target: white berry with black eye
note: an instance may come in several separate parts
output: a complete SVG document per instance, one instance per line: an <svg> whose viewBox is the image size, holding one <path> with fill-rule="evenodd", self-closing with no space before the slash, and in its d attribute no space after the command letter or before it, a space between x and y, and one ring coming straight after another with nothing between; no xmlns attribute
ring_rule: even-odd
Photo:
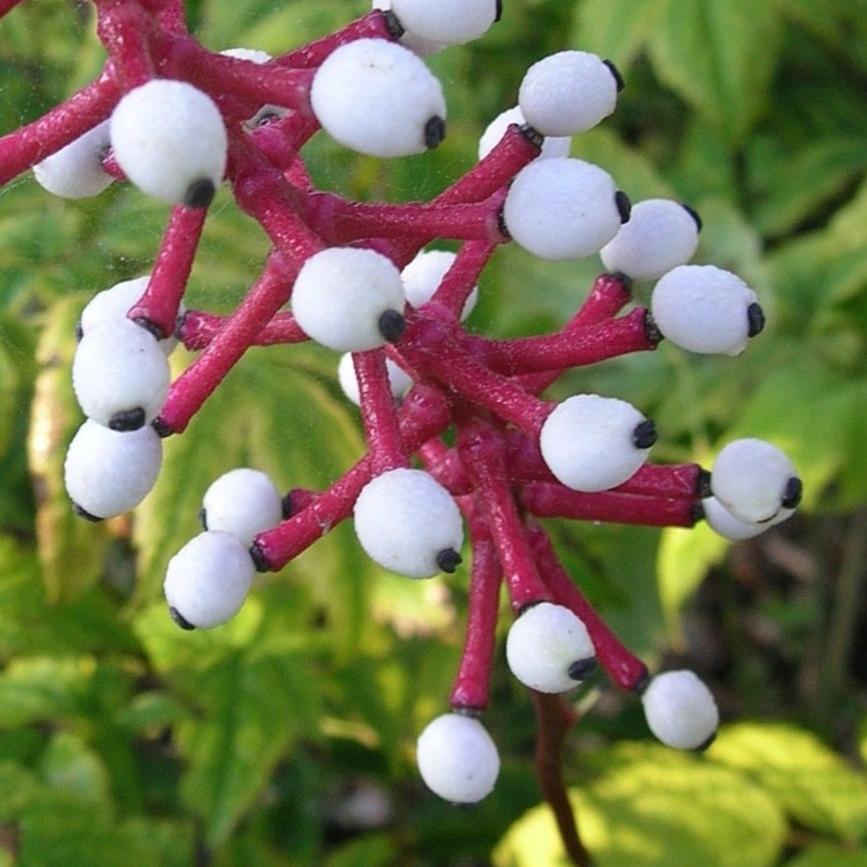
<svg viewBox="0 0 867 867"><path fill-rule="evenodd" d="M105 190L112 182L113 178L103 168L102 157L110 142L109 133L109 121L99 124L47 158L33 166L34 176L38 183L51 194L66 198L77 199L95 196Z"/></svg>
<svg viewBox="0 0 867 867"><path fill-rule="evenodd" d="M351 352L345 353L341 358L338 367L338 378L341 388L348 399L356 405L360 406L360 390ZM403 398L412 386L412 379L394 362L390 359L386 359L386 365L391 393L396 400Z"/></svg>
<svg viewBox="0 0 867 867"><path fill-rule="evenodd" d="M208 205L224 174L227 154L227 134L221 114L213 100L200 90L185 82L166 79L154 79L128 92L117 105L111 117L111 141L115 158L130 180L145 193L168 203L202 207Z"/></svg>
<svg viewBox="0 0 867 867"><path fill-rule="evenodd" d="M407 32L424 39L446 45L466 43L483 35L498 18L498 0L438 0L434 4L429 0L391 0L391 8Z"/></svg>
<svg viewBox="0 0 867 867"><path fill-rule="evenodd" d="M745 348L748 338L758 333L763 327L764 318L755 293L736 275L714 266L681 265L664 275L654 287L651 302L651 309L654 321L662 334L673 343L689 351L705 354L722 353L732 355L740 354Z"/></svg>
<svg viewBox="0 0 867 867"><path fill-rule="evenodd" d="M436 250L427 250L419 253L401 272L407 301L417 308L430 300L456 259L456 254L448 251ZM470 314L478 301L478 285L471 290L464 304L461 316L463 322Z"/></svg>
<svg viewBox="0 0 867 867"><path fill-rule="evenodd" d="M412 51L421 57L425 57L438 52L445 48L445 44L422 38L407 31L399 39L400 44ZM371 9L385 11L390 11L392 7L391 0L373 0Z"/></svg>
<svg viewBox="0 0 867 867"><path fill-rule="evenodd" d="M567 50L546 57L531 66L523 78L519 91L519 105L529 124L545 136L569 136L589 130L614 111L621 82L615 69L596 55L583 51Z"/></svg>
<svg viewBox="0 0 867 867"><path fill-rule="evenodd" d="M513 239L530 253L548 260L579 259L596 253L615 236L623 221L628 218L628 199L619 191L610 175L600 168L584 161L570 158L552 158L532 162L518 173L506 197L503 214L506 227Z"/></svg>
<svg viewBox="0 0 867 867"><path fill-rule="evenodd" d="M617 234L599 253L608 271L621 273L635 280L658 279L674 268L687 262L692 258L698 245L700 224L694 211L675 201L663 199L648 199L633 206L629 221L622 225Z"/></svg>
<svg viewBox="0 0 867 867"><path fill-rule="evenodd" d="M69 446L64 466L64 479L66 490L78 514L91 520L97 520L114 517L133 509L151 490L158 476L162 459L162 446L160 438L150 425L131 432L117 432L88 419L76 433Z"/></svg>
<svg viewBox="0 0 867 867"><path fill-rule="evenodd" d="M478 803L492 791L499 773L500 763L497 748L484 726L475 718L458 713L449 713L437 717L428 724L418 738L416 754L418 767L423 780L430 790L445 800L458 804Z"/></svg>
<svg viewBox="0 0 867 867"><path fill-rule="evenodd" d="M417 55L402 46L380 39L362 39L340 46L321 65L315 76L310 95L313 110L322 127L339 143L357 152L380 157L409 156L438 146L445 134L446 105L441 85Z"/></svg>
<svg viewBox="0 0 867 867"><path fill-rule="evenodd" d="M676 749L693 750L706 748L715 736L719 723L719 713L714 699L709 689L691 670L675 670L656 675L641 696L648 727L661 742Z"/></svg>
<svg viewBox="0 0 867 867"><path fill-rule="evenodd" d="M132 308L145 292L150 278L146 275L141 277L121 282L96 294L82 311L79 323L80 329L79 334L82 338L89 330L97 325L108 324L126 320L128 311ZM173 334L157 342L164 354L169 355L177 345L177 340ZM186 310L182 303L179 308L179 318Z"/></svg>
<svg viewBox="0 0 867 867"><path fill-rule="evenodd" d="M705 519L713 531L723 537L732 541L742 541L756 537L770 528L788 519L794 513L794 509L781 509L773 519L762 523L743 521L733 515L714 497L707 497L701 501Z"/></svg>
<svg viewBox="0 0 867 867"><path fill-rule="evenodd" d="M801 483L794 465L780 449L762 440L747 438L734 441L725 446L716 458L711 475L711 492L734 517L746 522L763 523L771 521L784 509L793 509L798 505L801 495Z"/></svg>
<svg viewBox="0 0 867 867"><path fill-rule="evenodd" d="M622 400L589 394L581 394L569 398L556 406L544 422L539 439L543 458L554 476L563 484L576 491L595 492L610 489L626 481L643 465L656 438L655 425L630 404Z"/></svg>
<svg viewBox="0 0 867 867"><path fill-rule="evenodd" d="M79 404L86 415L100 424L118 431L136 430L154 419L164 403L170 379L169 365L165 355L155 339L149 332L128 320L98 324L89 329L78 345L73 361L72 374L73 387Z"/></svg>
<svg viewBox="0 0 867 867"><path fill-rule="evenodd" d="M413 578L429 578L443 571L453 572L460 562L460 552L463 541L463 527L460 513L450 493L423 470L400 468L385 472L371 480L362 490L355 503L354 512L355 531L362 547L373 560L386 569Z"/></svg>
<svg viewBox="0 0 867 867"><path fill-rule="evenodd" d="M255 571L254 563L245 545L234 535L217 531L206 531L193 538L169 561L164 582L164 594L173 618L183 629L211 628L225 623L239 611L249 592Z"/></svg>
<svg viewBox="0 0 867 867"><path fill-rule="evenodd" d="M547 602L542 602L524 611L513 624L508 633L506 645L506 657L511 672L523 684L540 692L555 694L571 690L595 669L595 650L584 623L571 611L565 607Z"/></svg>
<svg viewBox="0 0 867 867"><path fill-rule="evenodd" d="M310 257L301 268L294 286L291 300L292 312L303 331L315 341L335 351L346 352L363 351L379 347L398 338L404 327L403 312L406 300L400 273L393 263L384 256L369 249L336 247L326 249Z"/></svg>
<svg viewBox="0 0 867 867"><path fill-rule="evenodd" d="M263 472L247 468L238 468L223 474L210 485L204 496L200 518L205 529L226 532L237 537L248 548L257 534L278 525L283 517L282 497L269 476Z"/></svg>
<svg viewBox="0 0 867 867"><path fill-rule="evenodd" d="M480 160L487 156L501 140L510 124L524 125L526 121L518 105L503 112L494 119L485 130L479 141L478 155ZM568 157L571 146L571 137L545 137L543 142L541 151L538 158Z"/></svg>

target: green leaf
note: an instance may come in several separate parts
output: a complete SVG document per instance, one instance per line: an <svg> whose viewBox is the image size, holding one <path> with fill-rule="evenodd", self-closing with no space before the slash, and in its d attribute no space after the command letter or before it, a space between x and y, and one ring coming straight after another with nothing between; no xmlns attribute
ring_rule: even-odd
<svg viewBox="0 0 867 867"><path fill-rule="evenodd" d="M825 843L816 843L804 850L791 860L786 862L787 867L867 867L867 850L852 851L844 849Z"/></svg>
<svg viewBox="0 0 867 867"><path fill-rule="evenodd" d="M13 728L37 722L67 718L80 712L91 690L95 667L94 660L89 658L75 659L62 659L44 657L16 660L10 663L0 678L0 727Z"/></svg>
<svg viewBox="0 0 867 867"><path fill-rule="evenodd" d="M665 0L586 0L578 6L572 44L614 61L624 75L651 33L664 6Z"/></svg>
<svg viewBox="0 0 867 867"><path fill-rule="evenodd" d="M40 766L42 779L49 787L65 791L81 800L106 805L110 805L109 779L106 767L98 756L77 736L67 732L60 732L53 739L43 754Z"/></svg>
<svg viewBox="0 0 867 867"><path fill-rule="evenodd" d="M666 0L648 44L654 67L660 78L716 126L732 145L741 140L764 110L770 82L776 65L780 32L780 19L773 3L756 3L751 0L728 0L724 4L713 0Z"/></svg>
<svg viewBox="0 0 867 867"><path fill-rule="evenodd" d="M326 863L327 867L389 867L397 862L399 852L397 846L389 837L383 834L373 834L342 846L329 857Z"/></svg>
<svg viewBox="0 0 867 867"><path fill-rule="evenodd" d="M724 728L708 752L710 758L748 775L768 793L774 797L794 819L806 827L850 841L861 840L867 835L867 779L850 768L841 757L835 754L811 733L785 724L743 723Z"/></svg>

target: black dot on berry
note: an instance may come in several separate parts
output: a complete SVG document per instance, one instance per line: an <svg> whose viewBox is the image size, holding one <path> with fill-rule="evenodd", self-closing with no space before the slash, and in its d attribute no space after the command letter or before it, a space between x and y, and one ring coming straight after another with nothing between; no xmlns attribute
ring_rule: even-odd
<svg viewBox="0 0 867 867"><path fill-rule="evenodd" d="M198 513L198 519L203 529L206 531L208 530L207 517L207 511L203 506Z"/></svg>
<svg viewBox="0 0 867 867"><path fill-rule="evenodd" d="M496 0L495 22L499 22L501 20L503 12L503 4L502 0Z"/></svg>
<svg viewBox="0 0 867 867"><path fill-rule="evenodd" d="M782 507L789 509L793 509L797 507L801 500L803 491L803 485L799 477L791 477L787 480L782 499Z"/></svg>
<svg viewBox="0 0 867 867"><path fill-rule="evenodd" d="M271 567L267 560L264 552L258 543L254 543L249 549L249 553L257 571L262 573L271 571Z"/></svg>
<svg viewBox="0 0 867 867"><path fill-rule="evenodd" d="M462 561L460 554L452 548L448 548L440 551L436 557L436 562L441 571L449 574L454 573Z"/></svg>
<svg viewBox="0 0 867 867"><path fill-rule="evenodd" d="M435 149L444 139L446 132L446 127L445 120L438 116L432 116L426 123L424 129L424 138L425 144L428 149Z"/></svg>
<svg viewBox="0 0 867 867"><path fill-rule="evenodd" d="M289 519L293 513L293 509L291 491L290 491L281 499L281 512L283 520Z"/></svg>
<svg viewBox="0 0 867 867"><path fill-rule="evenodd" d="M385 25L389 35L392 39L397 40L401 38L405 33L405 29L393 11L388 10L383 12Z"/></svg>
<svg viewBox="0 0 867 867"><path fill-rule="evenodd" d="M717 736L717 732L715 731L704 741L693 750L698 753L705 752L711 745L715 741Z"/></svg>
<svg viewBox="0 0 867 867"><path fill-rule="evenodd" d="M704 505L699 499L691 506L690 514L693 525L705 519L706 515Z"/></svg>
<svg viewBox="0 0 867 867"><path fill-rule="evenodd" d="M507 241L511 241L512 237L505 219L505 212L504 207L501 207L497 216L497 224L498 230L503 239Z"/></svg>
<svg viewBox="0 0 867 867"><path fill-rule="evenodd" d="M615 81L618 94L625 88L625 82L619 70L611 60L606 59L602 62L610 71Z"/></svg>
<svg viewBox="0 0 867 867"><path fill-rule="evenodd" d="M625 192L618 190L614 197L616 206L622 223L628 222L630 218L632 206L631 201Z"/></svg>
<svg viewBox="0 0 867 867"><path fill-rule="evenodd" d="M686 203L681 203L681 205L694 221L698 232L701 232L703 226L703 222L698 212L693 207Z"/></svg>
<svg viewBox="0 0 867 867"><path fill-rule="evenodd" d="M764 313L761 307L757 302L752 302L747 309L748 329L748 336L753 337L760 333L763 329L765 324L765 318Z"/></svg>
<svg viewBox="0 0 867 867"><path fill-rule="evenodd" d="M404 316L399 312L393 309L388 309L380 315L378 322L378 327L379 331L388 342L393 343L400 339L404 332L406 327L406 322Z"/></svg>
<svg viewBox="0 0 867 867"><path fill-rule="evenodd" d="M649 343L656 345L660 343L664 338L651 312L648 310L645 314L644 325L645 335Z"/></svg>
<svg viewBox="0 0 867 867"><path fill-rule="evenodd" d="M101 517L96 516L86 510L73 500L72 503L72 508L74 513L85 520L95 523L105 520Z"/></svg>
<svg viewBox="0 0 867 867"><path fill-rule="evenodd" d="M525 123L519 127L522 136L538 149L541 150L544 142L544 136L530 124Z"/></svg>
<svg viewBox="0 0 867 867"><path fill-rule="evenodd" d="M137 325L147 331L157 340L163 340L167 336L163 328L155 322L145 317L135 317L132 321Z"/></svg>
<svg viewBox="0 0 867 867"><path fill-rule="evenodd" d="M184 204L189 207L202 208L209 206L214 197L216 190L214 183L208 178L201 178L192 182L188 187L184 197Z"/></svg>
<svg viewBox="0 0 867 867"><path fill-rule="evenodd" d="M108 427L112 430L119 432L128 432L137 430L144 426L146 418L145 410L141 407L137 407L132 409L118 412L111 416L108 423Z"/></svg>
<svg viewBox="0 0 867 867"><path fill-rule="evenodd" d="M174 433L174 432L170 425L158 416L151 422L151 425L160 438L166 438Z"/></svg>
<svg viewBox="0 0 867 867"><path fill-rule="evenodd" d="M700 469L696 484L696 496L701 499L703 499L712 496L711 481L711 473L705 469Z"/></svg>
<svg viewBox="0 0 867 867"><path fill-rule="evenodd" d="M569 677L576 681L582 681L595 671L597 664L595 657L591 657L585 659L577 660L571 663L568 670Z"/></svg>
<svg viewBox="0 0 867 867"><path fill-rule="evenodd" d="M646 449L651 447L657 440L657 433L654 421L650 419L646 419L638 424L633 430L632 437L633 444L639 449Z"/></svg>
<svg viewBox="0 0 867 867"><path fill-rule="evenodd" d="M75 330L75 338L77 342L80 342L84 334L82 324L80 320L76 323Z"/></svg>
<svg viewBox="0 0 867 867"><path fill-rule="evenodd" d="M169 612L172 619L178 626L187 631L195 630L196 627L188 621L180 614L176 608L169 606Z"/></svg>
<svg viewBox="0 0 867 867"><path fill-rule="evenodd" d="M630 688L632 692L639 696L643 695L650 683L651 677L649 672L646 667L642 666L642 669L631 688Z"/></svg>

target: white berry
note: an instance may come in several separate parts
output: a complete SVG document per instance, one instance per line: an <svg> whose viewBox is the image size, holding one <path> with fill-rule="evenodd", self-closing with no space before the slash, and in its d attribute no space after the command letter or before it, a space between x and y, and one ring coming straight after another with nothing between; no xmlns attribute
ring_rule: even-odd
<svg viewBox="0 0 867 867"><path fill-rule="evenodd" d="M781 510L794 508L800 499L801 483L794 465L782 451L769 443L756 439L748 438L734 441L723 448L714 464L711 477L711 490L720 503L736 518L744 522L761 523L771 521Z"/></svg>
<svg viewBox="0 0 867 867"><path fill-rule="evenodd" d="M755 293L736 275L713 266L682 265L675 268L660 279L653 290L651 305L653 318L661 333L673 343L689 351L705 354L721 353L735 355L743 351L748 338L761 330L763 321Z"/></svg>
<svg viewBox="0 0 867 867"><path fill-rule="evenodd" d="M434 3L429 0L391 0L392 10L397 16L402 26L410 33L421 38L443 44L462 44L482 36L491 26L497 18L497 0L438 0Z"/></svg>
<svg viewBox="0 0 867 867"><path fill-rule="evenodd" d="M448 713L440 716L431 721L421 733L417 742L417 762L421 776L428 788L443 799L455 803L475 803L483 799L492 791L499 772L500 764L497 748L487 731L477 719L457 713Z"/></svg>
<svg viewBox="0 0 867 867"><path fill-rule="evenodd" d="M567 50L544 58L531 66L525 75L519 90L519 104L528 123L545 136L570 136L590 129L615 111L618 90L618 80L613 70L594 54L581 51Z"/></svg>
<svg viewBox="0 0 867 867"><path fill-rule="evenodd" d="M338 377L339 383L344 393L349 400L356 405L360 405L360 393L358 381L351 353L345 353L341 358L338 367ZM386 359L386 365L391 393L395 399L402 399L412 386L412 379L394 362L390 359Z"/></svg>
<svg viewBox="0 0 867 867"><path fill-rule="evenodd" d="M161 467L162 455L161 439L150 425L131 432L117 432L88 419L78 430L70 444L64 466L64 478L66 489L78 512L92 519L111 518L133 509L152 489Z"/></svg>
<svg viewBox="0 0 867 867"><path fill-rule="evenodd" d="M382 346L390 336L388 327L395 322L402 323L405 298L400 272L388 258L369 249L348 248L327 248L309 258L302 267L295 282L291 300L292 310L300 328L314 340L338 352L364 351Z"/></svg>
<svg viewBox="0 0 867 867"><path fill-rule="evenodd" d="M562 693L574 688L592 669L595 661L595 651L589 635L582 621L568 608L543 601L524 611L511 627L508 633L506 647L507 662L514 676L526 686L544 693Z"/></svg>
<svg viewBox="0 0 867 867"><path fill-rule="evenodd" d="M399 39L400 44L422 57L430 55L438 52L445 48L445 44L422 38L407 31ZM372 4L372 8L378 10L387 11L391 10L392 6L391 0L373 0Z"/></svg>
<svg viewBox="0 0 867 867"><path fill-rule="evenodd" d="M148 284L149 276L144 276L121 282L96 294L83 310L80 319L80 336L84 336L93 326L127 320L127 313L142 296ZM165 354L169 355L179 342L171 335L157 342ZM179 316L183 315L185 308L182 303L179 308Z"/></svg>
<svg viewBox="0 0 867 867"><path fill-rule="evenodd" d="M516 242L534 255L551 260L578 259L598 252L619 230L623 219L617 198L618 192L611 176L595 165L572 158L553 158L533 161L518 173L507 195L504 206L504 218L507 229Z"/></svg>
<svg viewBox="0 0 867 867"><path fill-rule="evenodd" d="M193 538L169 561L164 584L164 594L173 617L183 628L211 628L226 622L238 612L248 594L255 571L255 566L245 545L231 534L215 531L206 531Z"/></svg>
<svg viewBox="0 0 867 867"><path fill-rule="evenodd" d="M632 405L622 400L589 394L581 394L569 398L557 406L546 419L540 434L540 448L546 464L561 483L576 491L591 492L606 490L623 483L637 471L645 461L655 437L653 425Z"/></svg>
<svg viewBox="0 0 867 867"><path fill-rule="evenodd" d="M282 519L282 498L269 476L263 472L245 468L239 468L230 471L221 476L210 485L203 497L202 522L206 529L225 532L235 536L248 548L256 535L279 524Z"/></svg>
<svg viewBox="0 0 867 867"><path fill-rule="evenodd" d="M373 479L364 487L356 501L354 511L355 530L360 543L369 556L384 568L412 578L428 578L442 571L453 571L459 561L458 555L463 541L463 529L460 513L450 493L424 471L400 468L383 473Z"/></svg>
<svg viewBox="0 0 867 867"><path fill-rule="evenodd" d="M99 124L50 156L33 166L34 175L38 183L49 192L60 197L75 199L96 196L108 187L114 179L103 169L102 156L109 144L109 121Z"/></svg>
<svg viewBox="0 0 867 867"><path fill-rule="evenodd" d="M419 253L401 272L407 301L417 308L429 301L456 259L456 253L439 250L427 250ZM466 300L461 315L462 322L470 315L478 300L478 286L474 286Z"/></svg>
<svg viewBox="0 0 867 867"><path fill-rule="evenodd" d="M479 141L478 155L480 160L487 156L501 140L510 124L524 125L526 121L518 105L503 112L494 119L485 130ZM541 151L538 158L568 157L571 146L571 137L545 137L543 143Z"/></svg>
<svg viewBox="0 0 867 867"><path fill-rule="evenodd" d="M709 689L693 672L686 670L664 672L654 677L642 696L645 715L649 728L662 743L677 749L690 750L705 747L714 736L719 724L719 716L717 706Z"/></svg>
<svg viewBox="0 0 867 867"><path fill-rule="evenodd" d="M111 141L116 160L132 182L147 194L172 204L207 206L223 177L227 153L227 134L220 111L209 96L186 82L164 79L154 79L128 92L117 105L111 117Z"/></svg>
<svg viewBox="0 0 867 867"><path fill-rule="evenodd" d="M794 513L794 509L781 509L774 518L766 522L761 523L742 521L733 515L714 497L709 497L702 500L702 505L706 521L713 531L723 537L732 541L742 541L756 537L771 527L786 520Z"/></svg>
<svg viewBox="0 0 867 867"><path fill-rule="evenodd" d="M381 39L361 39L342 46L329 55L316 73L310 95L314 113L324 129L341 144L360 153L381 157L408 156L437 146L444 136L446 107L441 85L415 53L401 46Z"/></svg>
<svg viewBox="0 0 867 867"><path fill-rule="evenodd" d="M657 279L676 267L689 261L695 253L699 239L699 224L695 215L678 202L662 199L648 199L633 206L629 221L622 225L617 234L600 252L603 263L609 271L622 273L635 280Z"/></svg>
<svg viewBox="0 0 867 867"><path fill-rule="evenodd" d="M170 379L170 371L166 357L150 332L127 320L101 324L90 328L77 347L73 362L72 375L73 385L79 404L86 415L98 423L116 430L134 430L151 421L158 413L165 399Z"/></svg>

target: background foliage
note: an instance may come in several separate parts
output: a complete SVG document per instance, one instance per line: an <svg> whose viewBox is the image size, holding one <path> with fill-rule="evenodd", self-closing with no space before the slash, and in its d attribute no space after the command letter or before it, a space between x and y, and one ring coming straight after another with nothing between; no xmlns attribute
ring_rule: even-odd
<svg viewBox="0 0 867 867"><path fill-rule="evenodd" d="M596 681L575 699L586 715L570 744L567 773L585 838L599 865L867 866L867 713L864 576L867 541L867 378L867 1L859 0L506 0L505 19L482 41L431 59L449 98L449 137L434 154L388 163L354 156L323 139L308 148L318 182L358 198L427 199L473 163L477 138L491 117L512 104L524 68L546 53L572 46L596 51L617 61L629 82L615 117L574 142L573 154L601 163L633 197L674 195L698 207L706 222L699 258L737 271L759 290L769 329L739 359L690 357L673 347L571 376L559 391L591 390L630 399L660 424L656 460L708 460L721 443L742 434L770 438L793 456L807 485L804 514L755 541L731 549L701 527L692 533L554 524L557 543L572 573L626 639L655 664L694 666L712 685L727 723L707 756L677 755L650 742L638 706ZM285 486L324 486L362 453L358 419L337 390L333 357L311 347L251 351L182 438L168 440L162 480L134 517L95 526L74 519L62 490L62 454L81 418L71 394L69 371L76 315L92 293L148 269L166 218L166 209L125 188L79 204L52 199L27 176L0 192L0 865L94 865L482 865L543 867L562 863L552 822L539 800L532 773L533 718L529 699L499 668L488 722L505 762L496 792L479 808L460 812L428 796L414 771L415 734L444 707L461 640L467 575L414 583L383 573L361 555L347 525L278 575L265 578L234 623L209 633L182 633L167 618L159 591L166 560L195 532L199 499L210 480L235 465L259 466ZM89 4L28 0L0 25L0 133L36 116L92 77L103 61ZM482 280L483 300L471 323L486 334L511 335L556 327L576 308L600 263L543 263L504 247ZM240 45L278 52L338 26L366 8L354 0L190 0L191 17L203 42L214 49ZM262 234L222 194L212 210L188 303L228 311L250 282L266 248Z"/></svg>

